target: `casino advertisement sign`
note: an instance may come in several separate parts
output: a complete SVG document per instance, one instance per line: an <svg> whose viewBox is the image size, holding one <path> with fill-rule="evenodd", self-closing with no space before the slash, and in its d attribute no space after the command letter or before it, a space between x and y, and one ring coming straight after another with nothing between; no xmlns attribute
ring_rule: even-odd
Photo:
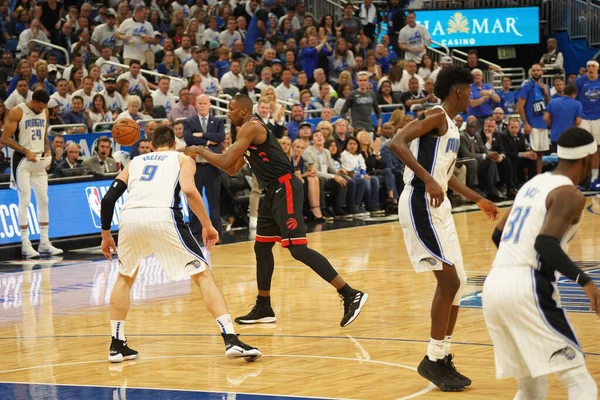
<svg viewBox="0 0 600 400"><path fill-rule="evenodd" d="M427 28L432 40L449 47L493 46L504 45L539 44L539 9L535 7L512 8L475 9L455 10L423 11L416 11L417 23Z"/></svg>

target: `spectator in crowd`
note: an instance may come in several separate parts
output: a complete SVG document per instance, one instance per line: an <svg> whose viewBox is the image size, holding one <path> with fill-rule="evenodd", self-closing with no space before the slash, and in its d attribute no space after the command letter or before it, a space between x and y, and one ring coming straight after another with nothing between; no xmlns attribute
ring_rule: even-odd
<svg viewBox="0 0 600 400"><path fill-rule="evenodd" d="M248 95L253 101L254 102L256 102L258 97L260 93L259 92L256 88L256 76L252 74L250 74L245 76L245 79L244 86L240 91L240 93Z"/></svg>
<svg viewBox="0 0 600 400"><path fill-rule="evenodd" d="M85 126L81 128L77 128L79 132L84 132L87 130L88 122L88 118L84 108L84 99L80 96L77 95L72 97L71 102L71 110L65 112L61 114L61 118L62 118L65 124L81 124Z"/></svg>
<svg viewBox="0 0 600 400"><path fill-rule="evenodd" d="M321 194L324 189L324 180L319 179L314 165L309 166L304 162L303 154L306 148L305 142L301 140L295 140L291 146L291 161L296 175L302 180L305 185L305 190L309 203L312 219L316 222L325 222L333 219L329 213L325 209L325 202L321 203ZM284 138L288 140L289 138Z"/></svg>
<svg viewBox="0 0 600 400"><path fill-rule="evenodd" d="M171 81L169 77L160 77L158 83L158 89L151 94L152 98L154 107L162 107L166 114L167 118L171 119L171 113L176 102L175 98L169 90Z"/></svg>
<svg viewBox="0 0 600 400"><path fill-rule="evenodd" d="M208 61L202 61L199 63L199 67L201 78L201 85L202 89L207 96L216 96L222 93L222 89L219 82L217 78L214 77L209 74L209 65Z"/></svg>
<svg viewBox="0 0 600 400"><path fill-rule="evenodd" d="M401 94L400 101L404 106L406 110L413 110L413 106L425 104L429 99L433 100L433 94L430 94L422 90L419 90L419 82L417 78L410 78L409 83L408 90Z"/></svg>
<svg viewBox="0 0 600 400"><path fill-rule="evenodd" d="M143 138L137 143L137 147L139 155L141 155L148 154L152 152L152 149L151 140L147 138Z"/></svg>
<svg viewBox="0 0 600 400"><path fill-rule="evenodd" d="M183 152L187 146L187 145L184 138L184 128L183 121L180 120L178 121L173 122L173 129L175 134L176 150L176 151Z"/></svg>
<svg viewBox="0 0 600 400"><path fill-rule="evenodd" d="M517 106L517 110L523 122L523 128L525 135L529 135L531 146L533 150L537 152L537 173L542 173L542 161L543 153L550 149L550 141L546 123L544 121L544 114L546 107L550 100L549 88L541 80L543 70L539 64L534 64L531 68L531 79L525 82L521 89Z"/></svg>
<svg viewBox="0 0 600 400"><path fill-rule="evenodd" d="M563 78L559 76L554 78L553 82L553 86L550 91L551 98L553 99L564 95L565 83Z"/></svg>
<svg viewBox="0 0 600 400"><path fill-rule="evenodd" d="M193 46L190 51L191 57L183 64L183 77L187 79L193 76L194 74L199 72L199 63L201 59L201 55L202 49L197 46ZM163 59L163 63L160 64L158 68L159 72L169 74L177 74L174 76L180 76L179 69L175 63L179 64L180 60L179 57L174 57L175 54L170 51L165 53Z"/></svg>
<svg viewBox="0 0 600 400"><path fill-rule="evenodd" d="M67 169L78 168L84 167L82 163L79 159L80 155L80 150L79 145L74 142L69 142L66 146L66 156L56 167L53 172L55 176L59 177L63 177L63 170Z"/></svg>
<svg viewBox="0 0 600 400"><path fill-rule="evenodd" d="M515 185L519 187L534 176L536 175L537 167L536 163L537 155L530 147L525 135L521 132L520 120L514 117L508 121L508 132L502 135L506 157L511 160L512 176Z"/></svg>
<svg viewBox="0 0 600 400"><path fill-rule="evenodd" d="M507 132L508 126L507 128L507 123L504 122L504 117L505 115L503 109L500 107L496 107L493 111L492 117L495 123L496 123L495 132L502 133L503 133Z"/></svg>
<svg viewBox="0 0 600 400"><path fill-rule="evenodd" d="M164 107L160 106L154 106L154 100L152 95L144 95L142 98L142 105L141 114L146 116L150 119L167 119L167 115Z"/></svg>
<svg viewBox="0 0 600 400"><path fill-rule="evenodd" d="M174 122L179 119L193 117L197 112L194 106L191 102L190 93L189 89L184 88L179 91L179 101L174 105L170 117L170 121ZM173 126L175 130L175 125L173 125Z"/></svg>
<svg viewBox="0 0 600 400"><path fill-rule="evenodd" d="M221 88L224 90L229 89L234 89L234 92L229 94L235 94L244 87L245 81L243 76L241 73L241 65L239 60L231 60L230 70L223 75L220 81Z"/></svg>
<svg viewBox="0 0 600 400"><path fill-rule="evenodd" d="M512 83L511 78L507 76L502 76L502 88L496 91L497 94L500 98L500 102L499 106L503 109L504 113L508 115L516 114L516 106L518 99L518 93L511 90Z"/></svg>
<svg viewBox="0 0 600 400"><path fill-rule="evenodd" d="M575 83L578 92L577 99L583 106L583 111L581 127L587 130L595 137L596 143L600 145L600 107L598 103L598 93L600 93L600 81L598 78L599 63L594 60L587 61L587 74L577 79ZM593 159L592 163L591 180L589 188L595 191L600 191L599 168L599 162L600 158L597 152Z"/></svg>
<svg viewBox="0 0 600 400"><path fill-rule="evenodd" d="M62 134L56 134L52 137L51 148L51 162L49 170L48 168L48 173L53 173L58 165L63 161L65 152L65 140ZM49 111L54 108L56 108L55 101L52 105L53 100L51 99L48 104Z"/></svg>
<svg viewBox="0 0 600 400"><path fill-rule="evenodd" d="M120 63L119 59L115 56L112 55L110 47L102 45L100 52L100 56L95 62L96 65L100 66L100 73L101 77L105 79L111 77L115 78L123 72L122 68L117 66L105 63L105 61L109 61L115 63Z"/></svg>
<svg viewBox="0 0 600 400"><path fill-rule="evenodd" d="M293 78L292 71L287 69L282 71L282 83L277 87L275 91L278 98L284 101L295 103L299 103L299 91L297 87L291 83Z"/></svg>
<svg viewBox="0 0 600 400"><path fill-rule="evenodd" d="M150 93L150 89L156 89L156 86L151 84L142 76L141 71L141 66L140 62L134 59L134 60L129 61L129 71L124 73L117 78L117 82L122 80L126 80L129 84L128 91L129 94L137 94L138 96L142 96Z"/></svg>
<svg viewBox="0 0 600 400"><path fill-rule="evenodd" d="M405 59L409 61L413 61L420 65L423 56L426 52L426 48L431 42L431 38L427 28L416 23L416 15L414 11L411 10L407 12L406 19L406 25L400 30L398 40L400 49L405 51Z"/></svg>
<svg viewBox="0 0 600 400"><path fill-rule="evenodd" d="M469 106L467 114L476 116L480 125L483 125L483 121L492 115L495 104L500 103L500 98L491 85L483 82L483 74L481 70L477 69L473 69L472 72L474 82L471 85L471 94Z"/></svg>
<svg viewBox="0 0 600 400"><path fill-rule="evenodd" d="M112 143L111 139L105 136L103 136L99 138L98 137L95 151L95 155L83 161L82 166L91 172L100 174L113 173L118 171L116 161L110 156Z"/></svg>
<svg viewBox="0 0 600 400"><path fill-rule="evenodd" d="M405 92L409 90L409 80L413 78L417 79L419 84L419 89L422 90L424 89L424 81L422 77L417 74L417 64L414 60L410 60L405 63L405 67L399 87L401 92Z"/></svg>
<svg viewBox="0 0 600 400"><path fill-rule="evenodd" d="M499 154L498 160L494 161L497 163L501 179L499 183L501 183L505 190L501 194L508 193L513 199L517 192L513 180L513 176L512 171L511 160L506 157L506 152L502 138L502 133L498 132L496 122L492 117L488 117L484 122L482 139L488 152L495 152Z"/></svg>
<svg viewBox="0 0 600 400"><path fill-rule="evenodd" d="M377 120L377 127L381 126L381 113L375 92L368 90L369 81L367 72L363 71L357 74L358 85L358 89L351 92L348 97L340 113L341 118L346 118L347 112L351 111L352 127L356 130L365 130L373 134L377 129L373 125L371 115L375 113Z"/></svg>
<svg viewBox="0 0 600 400"><path fill-rule="evenodd" d="M548 73L556 73L554 72L562 73L563 66L564 62L563 54L558 50L558 41L554 38L547 38L547 52L541 57L539 65Z"/></svg>
<svg viewBox="0 0 600 400"><path fill-rule="evenodd" d="M550 127L550 139L552 147L552 152L556 151L556 146L560 136L563 132L572 127L580 126L583 114L583 106L579 101L575 100L577 96L577 90L576 86L571 84L564 89L564 95L551 100L544 115L545 124Z"/></svg>
<svg viewBox="0 0 600 400"><path fill-rule="evenodd" d="M301 50L298 57L301 61L302 69L306 74L309 80L312 80L318 64L318 60L319 56L328 57L333 54L333 50L327 41L327 37L325 37L319 42L318 36L310 36L308 39L308 46Z"/></svg>
<svg viewBox="0 0 600 400"><path fill-rule="evenodd" d="M148 8L143 4L135 7L133 17L127 19L118 25L118 28L115 36L117 40L123 40L123 53L124 63L129 65L132 60L136 60L141 64L146 64L150 70L154 69L154 53L151 51L150 46L158 43L160 37L156 37L151 23L147 21Z"/></svg>
<svg viewBox="0 0 600 400"><path fill-rule="evenodd" d="M298 104L291 107L290 120L287 125L287 129L288 135L293 142L297 138L300 125L304 120L304 111L301 105Z"/></svg>
<svg viewBox="0 0 600 400"><path fill-rule="evenodd" d="M72 96L78 96L82 98L84 103L84 110L90 110L92 107L92 100L95 93L92 91L94 84L93 79L89 76L87 76L82 79L82 88L77 90L73 92Z"/></svg>
<svg viewBox="0 0 600 400"><path fill-rule="evenodd" d="M236 19L233 15L227 18L227 24L226 22L227 29L220 33L219 38L219 43L224 44L229 48L233 48L233 44L237 41L242 41L242 37L240 33L236 30L237 26Z"/></svg>
<svg viewBox="0 0 600 400"><path fill-rule="evenodd" d="M101 123L105 122L108 123L113 121L112 113L108 109L106 105L106 101L103 95L98 93L94 95L92 102L92 106L87 113L88 117L88 127L92 132L94 123Z"/></svg>
<svg viewBox="0 0 600 400"><path fill-rule="evenodd" d="M104 82L105 86L105 90L100 93L105 98L107 109L113 113L113 120L117 114L126 108L126 104L120 93L116 91L117 85L115 77L107 77Z"/></svg>
<svg viewBox="0 0 600 400"><path fill-rule="evenodd" d="M255 12L249 13L250 19L247 18L248 25L244 41L244 49L246 54L251 54L254 50L254 44L259 39L265 39L269 22L269 13L275 4L277 0L264 0L262 7L258 7ZM255 3L251 0L249 9Z"/></svg>
<svg viewBox="0 0 600 400"><path fill-rule="evenodd" d="M469 49L468 52L467 63L466 67L472 71L475 69L478 69L482 71L488 71L488 70L496 72L500 72L499 67L480 61L478 57L478 52L474 49Z"/></svg>
<svg viewBox="0 0 600 400"><path fill-rule="evenodd" d="M336 28L336 36L340 37L341 36L350 46L352 49L358 42L359 33L362 29L360 20L354 16L355 11L352 2L347 2L344 7L343 14L343 18L339 22ZM341 30L339 29L341 26Z"/></svg>
<svg viewBox="0 0 600 400"><path fill-rule="evenodd" d="M15 90L18 80L25 79L28 85L28 88L31 88L37 82L37 78L27 60L21 60L17 65L16 69L16 73L13 77L8 87L7 92L9 95Z"/></svg>
<svg viewBox="0 0 600 400"><path fill-rule="evenodd" d="M152 116L141 113L139 110L141 108L142 104L140 97L135 95L132 95L127 97L127 110L120 113L116 119L116 121L126 118L133 119L134 121L147 120L152 119Z"/></svg>
<svg viewBox="0 0 600 400"><path fill-rule="evenodd" d="M130 156L130 160L140 155L139 150L139 144L142 140L147 139L151 141L154 132L158 126L157 122L153 121L145 122L145 126L141 125L139 126L143 128L143 134L136 144L131 147Z"/></svg>
<svg viewBox="0 0 600 400"><path fill-rule="evenodd" d="M440 71L448 67L453 65L453 61L451 57L447 56L443 56L440 61L440 67L431 72L429 78L433 80L434 84Z"/></svg>
<svg viewBox="0 0 600 400"><path fill-rule="evenodd" d="M364 0L363 4L359 6L358 14L361 24L362 29L362 33L372 41L376 40L376 32L378 32L382 19L381 14L373 2L373 0Z"/></svg>
<svg viewBox="0 0 600 400"><path fill-rule="evenodd" d="M49 37L45 34L41 28L41 24L38 19L34 19L31 23L30 28L26 29L18 36L17 53L17 57L20 57L29 53L37 48L41 46L31 40L39 40L45 42L50 43Z"/></svg>
<svg viewBox="0 0 600 400"><path fill-rule="evenodd" d="M115 56L120 53L121 48L123 44L122 41L117 40L116 35L117 30L116 25L116 12L109 8L106 13L106 22L95 27L91 36L91 52L97 57L101 56L102 47L106 46L109 50L111 56Z"/></svg>
<svg viewBox="0 0 600 400"><path fill-rule="evenodd" d="M363 203L369 215L381 215L381 210L379 207L379 181L367 173L367 169L364 158L360 151L360 146L356 137L349 137L346 142L346 146L339 157L341 168L352 180L356 185L356 189L354 198L348 207L349 213L356 217L362 216L362 208Z"/></svg>
<svg viewBox="0 0 600 400"><path fill-rule="evenodd" d="M16 106L21 103L25 103L30 101L33 94L33 92L29 89L28 84L26 79L22 78L17 80L16 88L6 100L4 104L7 110L9 111Z"/></svg>
<svg viewBox="0 0 600 400"><path fill-rule="evenodd" d="M362 131L357 134L357 139L359 143L359 149L365 161L367 174L371 177L371 180L378 180L379 187L383 186L387 195L386 200L387 204L386 208L387 212L391 212L397 207L399 194L396 190L396 185L394 176L391 169L386 168L385 164L382 159L380 152L381 142L378 137L374 142L366 131ZM379 212L381 201L375 206L375 212ZM391 135L391 129L387 129L387 134ZM371 190L374 190L374 185L372 183Z"/></svg>

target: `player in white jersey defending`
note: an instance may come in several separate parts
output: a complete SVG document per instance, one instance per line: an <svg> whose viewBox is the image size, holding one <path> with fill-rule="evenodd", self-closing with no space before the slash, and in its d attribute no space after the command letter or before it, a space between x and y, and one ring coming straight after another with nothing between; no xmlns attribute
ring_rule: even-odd
<svg viewBox="0 0 600 400"><path fill-rule="evenodd" d="M499 212L497 207L461 183L453 174L456 158L460 143L459 131L454 121L455 116L467 110L470 98L470 85L473 79L469 70L463 67L450 67L440 72L434 87L435 95L442 100L442 104L433 108L408 125L391 140L388 148L406 164L404 176L405 186L399 201L399 218L404 234L404 239L411 262L416 272L433 271L438 282L431 309L431 331L427 354L418 367L419 374L433 383L443 391L460 391L472 383L455 369L450 352L451 337L456 323L462 293L467 281L457 234L451 211L451 205L446 193L448 188L474 202L492 219L496 219Z"/></svg>
<svg viewBox="0 0 600 400"><path fill-rule="evenodd" d="M493 240L499 247L493 266L485 282L482 296L484 316L494 345L496 373L498 379L515 378L518 384L517 400L545 399L548 393L548 374L555 373L568 392L569 400L596 400L598 395L597 385L585 366L584 354L561 306L556 280L558 272L581 285L591 304L591 310L600 316L600 295L594 282L570 260L566 253L577 230L587 200L576 186L585 181L590 171L597 146L593 136L586 129L570 128L560 135L557 152L559 163L554 172L535 176L519 190L511 210L502 218L493 234Z"/></svg>
<svg viewBox="0 0 600 400"><path fill-rule="evenodd" d="M51 163L51 154L47 132L48 128L48 112L47 107L50 97L44 90L38 90L33 93L31 101L19 104L8 113L0 143L14 150L11 166L11 188L16 189L18 193L19 205L18 217L22 244L21 251L24 258L38 257L42 254L52 256L62 254L63 251L53 246L49 241L48 176L46 169ZM33 187L37 204L37 210L40 227L40 243L37 252L33 247L29 239L28 218L28 210L31 200L31 191Z"/></svg>
<svg viewBox="0 0 600 400"><path fill-rule="evenodd" d="M235 333L226 302L209 269L200 247L183 220L180 202L181 192L185 193L189 206L203 224L202 237L206 248L210 250L218 240L218 234L211 223L201 196L194 183L195 163L191 158L175 151L175 135L171 128L163 125L157 128L152 137L153 153L134 158L117 177L101 202L102 242L101 247L104 255L111 261L111 250L117 250L110 232L115 203L125 190L129 189L120 217L118 254L120 265L120 272L111 295L110 312L112 338L109 361L116 362L137 358L138 353L127 346L125 331L125 321L130 305L130 294L141 260L153 253L169 278L174 279L189 276L200 288L206 307L216 320L225 343L227 358L243 358L247 361L254 361L262 355L259 350L240 341Z"/></svg>

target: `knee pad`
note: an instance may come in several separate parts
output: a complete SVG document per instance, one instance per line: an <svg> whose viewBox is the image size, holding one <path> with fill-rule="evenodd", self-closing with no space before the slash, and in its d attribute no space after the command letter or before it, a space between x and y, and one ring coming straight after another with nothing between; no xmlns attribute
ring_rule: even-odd
<svg viewBox="0 0 600 400"><path fill-rule="evenodd" d="M588 371L585 365L579 365L581 366L558 372L556 374L567 391L569 400L598 400L598 388L596 383Z"/></svg>
<svg viewBox="0 0 600 400"><path fill-rule="evenodd" d="M275 242L263 242L255 241L254 248L255 253L257 258L259 258L259 256L263 256L267 254L272 254L272 249L275 244Z"/></svg>
<svg viewBox="0 0 600 400"><path fill-rule="evenodd" d="M513 400L545 400L548 394L548 388L547 377L546 375L537 378L533 378L528 377L517 380L518 386L518 391Z"/></svg>
<svg viewBox="0 0 600 400"><path fill-rule="evenodd" d="M453 306L459 306L461 301L462 295L466 287L467 281L467 277L466 273L464 269L463 260L461 259L454 263L455 270L460 282L460 285L458 290L454 297Z"/></svg>

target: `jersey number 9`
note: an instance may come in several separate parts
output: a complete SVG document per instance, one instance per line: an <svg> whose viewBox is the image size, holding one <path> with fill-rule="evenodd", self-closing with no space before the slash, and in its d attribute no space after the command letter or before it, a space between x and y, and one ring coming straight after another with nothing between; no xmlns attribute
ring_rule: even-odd
<svg viewBox="0 0 600 400"><path fill-rule="evenodd" d="M143 168L142 172L142 176L140 177L140 181L151 181L154 179L158 166L156 165L148 165Z"/></svg>

